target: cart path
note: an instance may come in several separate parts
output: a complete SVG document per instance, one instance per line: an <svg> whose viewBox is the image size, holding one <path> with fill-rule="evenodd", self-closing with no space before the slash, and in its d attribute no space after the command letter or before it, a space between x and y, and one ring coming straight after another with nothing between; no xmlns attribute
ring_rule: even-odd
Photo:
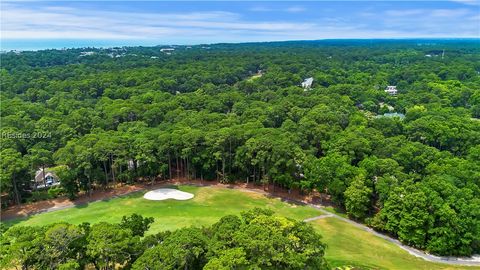
<svg viewBox="0 0 480 270"><path fill-rule="evenodd" d="M120 194L111 194L110 198L122 197L131 193L159 188L166 185L178 184L181 185L191 185L209 187L209 186L240 190L262 194L270 197L279 198L282 200L293 203L307 205L316 209L324 214L317 216L305 219L304 222L309 222L325 218L336 218L348 223L372 234L396 245L410 254L430 262L464 266L480 266L480 255L476 255L470 258L466 257L445 257L428 254L422 251L403 244L398 240L387 235L380 233L365 225L325 210L324 206L290 198L273 194L264 190L236 185L227 185L215 183L179 182L171 181L173 182L167 182L159 183L153 186L146 186L138 187ZM26 216L33 215L46 212L50 212L74 207L80 204L87 204L93 202L103 200L95 198L86 202L76 203L77 204L71 202L66 204L52 207L47 207L39 211L27 214Z"/></svg>
<svg viewBox="0 0 480 270"><path fill-rule="evenodd" d="M289 202L304 204L319 210L323 213L322 215L305 219L304 222L309 222L323 218L336 218L348 223L372 234L394 244L400 248L406 251L413 256L418 257L430 262L464 266L480 266L480 255L475 255L470 258L468 257L460 257L438 256L432 255L403 244L399 240L384 234L380 233L365 225L325 210L324 206L296 200L280 196L276 196L268 192L258 190L249 188L237 188L241 189L276 197Z"/></svg>
<svg viewBox="0 0 480 270"><path fill-rule="evenodd" d="M430 262L449 264L455 265L466 266L480 266L480 256L476 255L471 258L454 257L442 256L437 256L426 253L422 251L403 244L398 240L387 235L380 233L365 225L329 212L325 210L322 206L317 205L309 204L310 206L319 210L326 214L308 219L310 221L329 216L335 218L339 219L350 224L370 233L385 240L394 244L407 252L412 255L423 259Z"/></svg>
<svg viewBox="0 0 480 270"><path fill-rule="evenodd" d="M324 214L322 215L317 216L310 218L305 219L302 221L306 222L309 222L324 218L331 217L334 215L330 214Z"/></svg>

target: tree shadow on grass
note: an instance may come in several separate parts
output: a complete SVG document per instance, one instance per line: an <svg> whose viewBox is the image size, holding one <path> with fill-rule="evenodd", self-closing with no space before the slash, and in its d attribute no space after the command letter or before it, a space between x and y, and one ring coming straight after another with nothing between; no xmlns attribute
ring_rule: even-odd
<svg viewBox="0 0 480 270"><path fill-rule="evenodd" d="M294 200L288 198L276 196L272 194L265 194L264 196L270 199L280 199L281 202L291 205L299 206L303 206L308 205L305 203L300 201Z"/></svg>
<svg viewBox="0 0 480 270"><path fill-rule="evenodd" d="M19 217L7 219L6 220L4 219L1 220L0 223L1 224L7 228L11 227L19 223L29 220L31 216L26 216L24 217Z"/></svg>
<svg viewBox="0 0 480 270"><path fill-rule="evenodd" d="M164 188L168 188L175 189L179 190L179 186L174 184L169 184L161 187L162 189Z"/></svg>
<svg viewBox="0 0 480 270"><path fill-rule="evenodd" d="M137 198L141 196L143 196L144 190L137 190L139 191L134 191L130 193L126 194L118 195L97 200L87 202L81 201L83 202L73 202L74 206L72 207L79 209L85 208L89 206L91 204L97 202L110 202L110 201L122 198L123 199L130 199Z"/></svg>
<svg viewBox="0 0 480 270"><path fill-rule="evenodd" d="M74 204L74 208L78 209L82 209L88 207L90 203L86 202L82 203Z"/></svg>
<svg viewBox="0 0 480 270"><path fill-rule="evenodd" d="M233 184L228 184L227 183L226 188L231 189L235 189L235 185Z"/></svg>

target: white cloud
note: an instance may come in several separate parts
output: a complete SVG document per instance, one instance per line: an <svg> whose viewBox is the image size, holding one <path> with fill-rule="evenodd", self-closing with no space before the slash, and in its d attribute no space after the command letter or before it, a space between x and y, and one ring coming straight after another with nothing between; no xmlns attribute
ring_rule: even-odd
<svg viewBox="0 0 480 270"><path fill-rule="evenodd" d="M281 31L299 31L311 29L315 25L308 23L277 22L254 22L241 20L240 15L235 13L220 11L181 13L137 13L115 12L102 12L91 10L78 10L70 8L56 7L49 7L36 10L9 4L4 6L2 21L2 36L7 39L22 38L133 38L158 38L176 35L215 35L221 32L237 30L274 32Z"/></svg>
<svg viewBox="0 0 480 270"><path fill-rule="evenodd" d="M440 17L445 19L453 17L462 17L468 14L470 10L466 9L435 9L431 11L431 16Z"/></svg>
<svg viewBox="0 0 480 270"><path fill-rule="evenodd" d="M293 13L302 12L306 11L307 10L303 7L299 6L291 6L293 7L286 8L285 11Z"/></svg>
<svg viewBox="0 0 480 270"><path fill-rule="evenodd" d="M3 3L2 7L1 28L2 39L127 39L131 40L140 39L160 40L174 43L264 41L296 39L353 38L449 37L454 33L455 37L477 36L479 30L471 20L479 16L466 9L434 9L388 10L383 13L376 13L374 19L375 25L363 17L340 16L332 14L328 17L319 16L315 19L290 21L280 20L248 20L238 13L221 11L170 13L152 13L100 11L91 9L87 10L69 7L51 6L40 8L33 8L24 3ZM283 10L283 12L301 12L306 10L298 5ZM457 24L459 22L467 21L471 23ZM357 16L363 16L360 11ZM372 17L365 13L365 17ZM263 9L259 6L258 11Z"/></svg>
<svg viewBox="0 0 480 270"><path fill-rule="evenodd" d="M456 8L452 9L438 8L436 9L412 9L388 10L384 12L385 16L377 16L380 18L379 23L383 28L392 29L403 29L403 31L412 33L413 36L417 33L425 33L425 36L454 37L477 37L480 33L480 25L478 22L474 23L470 22L478 15L474 10L465 8Z"/></svg>
<svg viewBox="0 0 480 270"><path fill-rule="evenodd" d="M479 28L480 28L480 13L478 14L477 14L467 18L469 20L474 21L475 24L475 22L477 23Z"/></svg>
<svg viewBox="0 0 480 270"><path fill-rule="evenodd" d="M416 18L411 16L436 17L440 17L444 18L451 17L461 17L469 13L471 11L461 8L463 9L411 9L393 10L389 10L385 11L385 15L393 17L401 17L407 19L414 19Z"/></svg>
<svg viewBox="0 0 480 270"><path fill-rule="evenodd" d="M425 10L419 9L408 9L404 10L388 10L384 13L388 16L399 17L411 16L424 14L425 12ZM378 14L374 14L373 12L373 14L378 16Z"/></svg>
<svg viewBox="0 0 480 270"><path fill-rule="evenodd" d="M250 7L250 11L257 12L280 12L297 13L306 11L306 8L301 6L292 6L284 8L275 8L263 6L255 6L251 8Z"/></svg>
<svg viewBox="0 0 480 270"><path fill-rule="evenodd" d="M251 8L250 7L250 11L257 12L267 12L274 11L274 9L268 8L264 6L255 6Z"/></svg>
<svg viewBox="0 0 480 270"><path fill-rule="evenodd" d="M450 1L455 2L467 5L480 5L480 1L478 0L452 0Z"/></svg>

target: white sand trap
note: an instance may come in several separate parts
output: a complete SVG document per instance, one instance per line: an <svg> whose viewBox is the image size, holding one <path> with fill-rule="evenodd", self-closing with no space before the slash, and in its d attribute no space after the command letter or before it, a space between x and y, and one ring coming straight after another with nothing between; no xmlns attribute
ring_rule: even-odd
<svg viewBox="0 0 480 270"><path fill-rule="evenodd" d="M194 197L194 195L190 193L181 191L176 189L166 188L161 188L163 189L159 189L147 192L144 196L145 199L152 200L165 200L169 199L182 200L186 200L190 199Z"/></svg>

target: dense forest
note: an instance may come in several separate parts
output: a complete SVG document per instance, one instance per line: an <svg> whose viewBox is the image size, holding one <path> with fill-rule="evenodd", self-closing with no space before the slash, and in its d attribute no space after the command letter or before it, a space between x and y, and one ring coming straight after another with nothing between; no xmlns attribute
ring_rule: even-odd
<svg viewBox="0 0 480 270"><path fill-rule="evenodd" d="M270 210L255 208L238 216L232 215L225 216L212 226L201 228L184 228L172 232L167 231L156 234L145 235L154 219L134 214L128 217L124 216L120 223L112 224L103 222L92 225L85 223L78 225L59 223L42 227L14 227L5 232L1 232L2 255L0 253L0 268L5 269L14 269L19 266L23 269L60 269L65 270L88 269L108 270L112 269L153 270L198 269L212 270L229 269L304 269L318 270L328 269L328 265L324 258L325 245L321 243L321 237L309 224L275 215Z"/></svg>
<svg viewBox="0 0 480 270"><path fill-rule="evenodd" d="M55 190L73 199L81 192L89 193L92 189L139 181L153 181L157 179L182 178L270 184L287 189L298 189L305 193L315 190L327 194L332 202L345 209L350 218L362 221L378 230L395 236L408 245L440 255L470 255L480 252L480 48L478 40L459 40L331 41L200 45L196 46L154 47L91 48L1 53L1 172L2 207L30 201L42 192L32 190L31 183L37 168L54 167L61 180L61 188ZM301 82L308 77L314 78L312 88L302 89ZM383 90L389 85L397 86L398 94L393 96ZM199 242L206 237L199 232L187 230L178 234L196 234ZM90 229L109 230L101 227L109 225L95 225ZM162 254L161 248L147 254ZM226 257L239 255L234 250ZM76 226L73 230L87 230Z"/></svg>

